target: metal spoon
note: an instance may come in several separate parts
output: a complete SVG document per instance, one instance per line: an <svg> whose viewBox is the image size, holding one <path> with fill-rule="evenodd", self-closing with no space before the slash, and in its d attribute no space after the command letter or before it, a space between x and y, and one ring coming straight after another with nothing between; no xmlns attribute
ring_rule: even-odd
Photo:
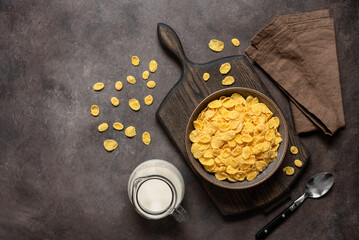
<svg viewBox="0 0 359 240"><path fill-rule="evenodd" d="M287 218L293 213L295 209L301 205L307 197L313 198L317 198L321 197L327 193L331 188L334 182L334 178L332 174L327 172L322 172L311 177L308 181L305 188L305 193L280 214L264 227L256 234L256 239L264 239L278 226Z"/></svg>

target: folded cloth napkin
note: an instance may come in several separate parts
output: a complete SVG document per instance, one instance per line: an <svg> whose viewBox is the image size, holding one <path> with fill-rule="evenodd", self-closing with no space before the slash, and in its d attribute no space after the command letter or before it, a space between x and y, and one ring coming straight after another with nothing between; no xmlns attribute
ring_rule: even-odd
<svg viewBox="0 0 359 240"><path fill-rule="evenodd" d="M263 70L267 72L284 93L289 97L294 122L297 133L313 131L319 128L323 130L325 134L331 135L345 125L338 65L335 36L334 23L333 19L329 16L329 10L322 10L300 14L279 16L270 23L253 37L250 45L246 50L247 55L260 66Z"/></svg>

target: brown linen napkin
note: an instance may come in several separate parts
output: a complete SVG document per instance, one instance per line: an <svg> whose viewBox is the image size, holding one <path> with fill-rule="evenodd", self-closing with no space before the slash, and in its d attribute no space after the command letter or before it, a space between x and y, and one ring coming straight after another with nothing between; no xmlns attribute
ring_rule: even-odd
<svg viewBox="0 0 359 240"><path fill-rule="evenodd" d="M291 101L291 108L295 126L297 133L309 132L321 128L326 134L331 135L341 127L345 126L344 114L343 109L338 64L336 50L334 23L329 14L329 10L322 10L313 12L292 15L278 16L252 39L251 44L246 50L247 55L254 61L258 63L273 79L277 84L287 95Z"/></svg>

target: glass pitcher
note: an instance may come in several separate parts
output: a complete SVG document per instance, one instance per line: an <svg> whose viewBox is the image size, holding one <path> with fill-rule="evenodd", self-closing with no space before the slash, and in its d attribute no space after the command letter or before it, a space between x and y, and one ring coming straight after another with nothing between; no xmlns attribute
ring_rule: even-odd
<svg viewBox="0 0 359 240"><path fill-rule="evenodd" d="M160 219L170 215L179 222L184 222L188 220L188 215L184 208L180 204L183 198L185 190L183 177L176 167L167 161L157 159L153 159L144 162L135 168L129 179L128 186L128 193L130 201L140 215L148 219Z"/></svg>

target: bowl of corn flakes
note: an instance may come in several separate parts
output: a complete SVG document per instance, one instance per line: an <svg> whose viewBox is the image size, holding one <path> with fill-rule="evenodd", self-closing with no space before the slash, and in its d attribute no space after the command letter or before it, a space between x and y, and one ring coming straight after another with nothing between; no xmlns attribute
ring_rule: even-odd
<svg viewBox="0 0 359 240"><path fill-rule="evenodd" d="M243 189L255 186L270 178L279 168L286 153L288 142L288 132L285 118L278 106L268 97L262 93L248 88L234 87L220 90L211 94L199 103L193 112L188 122L185 137L186 150L191 164L196 171L205 179L213 184L223 188L232 189Z"/></svg>

